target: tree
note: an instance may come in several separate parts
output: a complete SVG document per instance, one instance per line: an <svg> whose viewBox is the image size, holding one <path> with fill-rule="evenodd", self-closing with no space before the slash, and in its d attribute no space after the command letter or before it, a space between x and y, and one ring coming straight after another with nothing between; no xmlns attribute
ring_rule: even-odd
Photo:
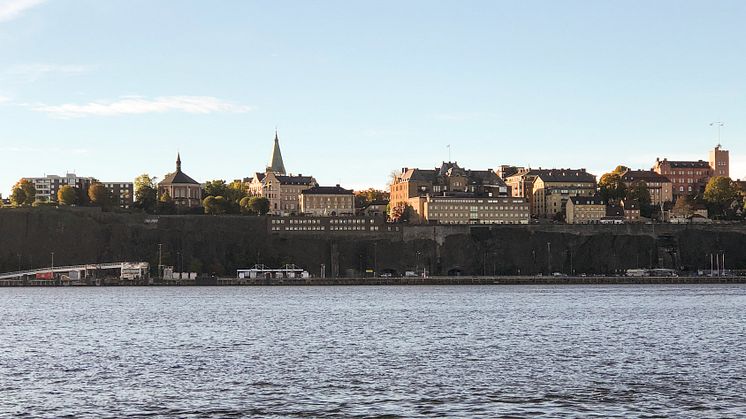
<svg viewBox="0 0 746 419"><path fill-rule="evenodd" d="M88 196L92 204L96 206L102 207L106 207L110 206L111 202L111 195L109 190L102 184L98 182L93 182L89 187L88 192Z"/></svg>
<svg viewBox="0 0 746 419"><path fill-rule="evenodd" d="M694 214L692 200L689 196L680 196L676 201L672 210L675 215L681 217L689 217Z"/></svg>
<svg viewBox="0 0 746 419"><path fill-rule="evenodd" d="M731 209L733 203L738 201L739 197L739 193L734 183L730 178L721 176L715 176L710 179L705 187L704 198L712 214L720 216L725 215L726 211Z"/></svg>
<svg viewBox="0 0 746 419"><path fill-rule="evenodd" d="M252 212L261 215L265 215L269 212L270 208L270 203L268 198L255 196L250 198L248 205Z"/></svg>
<svg viewBox="0 0 746 419"><path fill-rule="evenodd" d="M389 217L392 222L399 222L404 223L409 222L413 211L413 209L410 205L403 204L395 206L391 209L390 217Z"/></svg>
<svg viewBox="0 0 746 419"><path fill-rule="evenodd" d="M602 200L606 203L613 200L619 200L625 197L626 187L622 180L621 175L617 173L612 172L602 175L599 181L599 189Z"/></svg>
<svg viewBox="0 0 746 419"><path fill-rule="evenodd" d="M229 205L223 196L207 196L203 201L204 212L207 214L217 215L221 214L225 214Z"/></svg>
<svg viewBox="0 0 746 419"><path fill-rule="evenodd" d="M204 187L205 196L214 196L212 197L221 196L225 196L227 192L228 186L224 180L213 180L205 182L205 189Z"/></svg>
<svg viewBox="0 0 746 419"><path fill-rule="evenodd" d="M374 201L388 200L389 196L388 192L383 191L372 188L368 188L370 189L355 192L355 202L356 208L361 208L369 204Z"/></svg>
<svg viewBox="0 0 746 419"><path fill-rule="evenodd" d="M620 176L624 174L625 172L629 170L629 168L625 166L621 165L618 165L613 171L612 173L619 174Z"/></svg>
<svg viewBox="0 0 746 419"><path fill-rule="evenodd" d="M57 200L59 204L64 205L73 205L77 204L78 200L78 191L73 187L69 185L63 185L58 191L57 196Z"/></svg>
<svg viewBox="0 0 746 419"><path fill-rule="evenodd" d="M156 212L159 214L171 215L176 213L176 206L174 202L169 193L166 190L160 197L156 205Z"/></svg>
<svg viewBox="0 0 746 419"><path fill-rule="evenodd" d="M256 214L251 207L250 204L252 197L245 196L247 197L244 197L239 201L240 213L248 215L256 215Z"/></svg>
<svg viewBox="0 0 746 419"><path fill-rule="evenodd" d="M151 177L147 174L142 174L135 179L134 184L134 201L133 206L143 210L148 213L152 213L155 212L158 200L157 193L156 177Z"/></svg>
<svg viewBox="0 0 746 419"><path fill-rule="evenodd" d="M35 200L36 196L36 191L35 187L32 182L26 179L20 179L14 186L11 193L10 199L12 203L16 206L27 206L32 205Z"/></svg>

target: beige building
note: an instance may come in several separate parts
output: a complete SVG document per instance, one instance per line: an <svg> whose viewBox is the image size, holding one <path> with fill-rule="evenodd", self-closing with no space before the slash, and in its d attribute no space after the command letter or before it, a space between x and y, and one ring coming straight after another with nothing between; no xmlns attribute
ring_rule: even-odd
<svg viewBox="0 0 746 419"><path fill-rule="evenodd" d="M166 194L170 196L177 207L183 207L187 208L198 207L202 206L202 189L201 184L182 172L180 154L177 154L176 171L168 174L164 178L164 180L158 183L158 191L160 198Z"/></svg>
<svg viewBox="0 0 746 419"><path fill-rule="evenodd" d="M640 209L640 205L637 201L633 200L628 200L624 199L626 200L621 201L621 205L624 211L624 218L625 222L630 223L635 223L640 221L641 215Z"/></svg>
<svg viewBox="0 0 746 419"><path fill-rule="evenodd" d="M393 212L396 208L409 204L411 198L441 195L451 193L468 193L482 195L489 197L508 196L508 188L505 183L492 169L484 170L469 170L459 167L456 162L443 162L440 168L430 169L403 168L390 185L390 202L389 209Z"/></svg>
<svg viewBox="0 0 746 419"><path fill-rule="evenodd" d="M522 198L477 196L463 193L465 194L456 194L433 196L418 197L410 199L410 204L414 210L415 222L432 222L440 224L528 224L530 219L530 211L528 202Z"/></svg>
<svg viewBox="0 0 746 419"><path fill-rule="evenodd" d="M554 169L550 170L540 170L533 183L532 192L532 216L551 218L558 214L564 214L568 199L572 197L593 197L597 191L596 177L583 169Z"/></svg>
<svg viewBox="0 0 746 419"><path fill-rule="evenodd" d="M606 207L600 197L596 196L574 196L567 199L566 210L566 222L569 224L595 224L600 222L606 215Z"/></svg>
<svg viewBox="0 0 746 419"><path fill-rule="evenodd" d="M622 174L621 178L626 187L629 189L639 182L643 182L646 186L650 194L652 205L659 206L664 203L673 201L673 187L671 182L667 177L652 170L627 170Z"/></svg>
<svg viewBox="0 0 746 419"><path fill-rule="evenodd" d="M315 186L301 191L299 201L301 214L316 216L351 216L355 214L355 201L353 191L342 188L338 185L330 187Z"/></svg>
<svg viewBox="0 0 746 419"><path fill-rule="evenodd" d="M267 198L271 204L269 214L287 216L301 213L300 200L301 192L318 185L316 181L312 176L286 174L285 168L280 149L277 131L274 140L274 146L270 162L264 173L257 172L252 178L243 180L247 183L248 193L253 196L259 196Z"/></svg>
<svg viewBox="0 0 746 419"><path fill-rule="evenodd" d="M720 176L729 177L729 151L721 149L721 145L719 143L714 149L709 151L709 164L712 170L712 176Z"/></svg>

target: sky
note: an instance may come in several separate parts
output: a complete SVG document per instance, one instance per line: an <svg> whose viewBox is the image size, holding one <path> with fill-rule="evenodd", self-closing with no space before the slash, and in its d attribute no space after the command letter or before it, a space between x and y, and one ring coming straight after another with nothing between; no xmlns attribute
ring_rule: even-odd
<svg viewBox="0 0 746 419"><path fill-rule="evenodd" d="M267 166L277 128L287 172L314 176L321 185L339 184L349 188L385 187L391 172L406 167L433 168L449 158L470 169L488 169L503 164L537 167L586 168L598 176L619 164L648 170L657 158L706 160L719 135L710 123L722 120L721 144L731 152L732 178L746 177L746 1L718 1L420 1L78 0L0 0L0 193L6 196L18 178L72 172L106 181L128 181L145 172L160 179L174 168L177 151L181 153L184 171L198 181L249 177Z"/></svg>

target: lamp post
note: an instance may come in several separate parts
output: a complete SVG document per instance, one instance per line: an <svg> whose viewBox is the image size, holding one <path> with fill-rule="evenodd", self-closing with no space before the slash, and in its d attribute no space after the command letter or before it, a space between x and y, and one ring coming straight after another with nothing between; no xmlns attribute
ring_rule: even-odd
<svg viewBox="0 0 746 419"><path fill-rule="evenodd" d="M50 252L51 254L51 269L54 270L54 252Z"/></svg>

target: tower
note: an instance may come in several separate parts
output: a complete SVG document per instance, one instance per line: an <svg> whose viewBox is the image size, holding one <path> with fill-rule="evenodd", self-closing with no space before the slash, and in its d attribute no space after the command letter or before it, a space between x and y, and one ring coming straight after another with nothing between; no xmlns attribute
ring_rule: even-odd
<svg viewBox="0 0 746 419"><path fill-rule="evenodd" d="M278 136L277 131L275 132L274 145L272 155L270 161L270 165L267 169L279 175L285 175L286 173L285 167L283 161L280 149Z"/></svg>
<svg viewBox="0 0 746 419"><path fill-rule="evenodd" d="M710 150L709 155L709 164L711 168L712 172L712 176L720 176L729 177L729 151L722 149L719 143L714 149Z"/></svg>
<svg viewBox="0 0 746 419"><path fill-rule="evenodd" d="M181 164L180 153L177 152L176 169L177 172L181 172Z"/></svg>

